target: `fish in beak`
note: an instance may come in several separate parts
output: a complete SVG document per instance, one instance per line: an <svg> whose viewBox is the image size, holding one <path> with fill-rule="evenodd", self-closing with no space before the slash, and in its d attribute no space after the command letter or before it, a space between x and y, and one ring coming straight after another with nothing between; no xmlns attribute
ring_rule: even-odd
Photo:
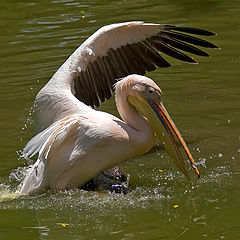
<svg viewBox="0 0 240 240"><path fill-rule="evenodd" d="M137 108L147 119L149 123L155 132L158 138L179 170L190 180L190 177L183 156L180 146L184 151L192 167L199 178L200 174L194 163L194 160L184 140L161 101L158 103L153 100L148 100L130 95L128 98L128 102L133 106Z"/></svg>

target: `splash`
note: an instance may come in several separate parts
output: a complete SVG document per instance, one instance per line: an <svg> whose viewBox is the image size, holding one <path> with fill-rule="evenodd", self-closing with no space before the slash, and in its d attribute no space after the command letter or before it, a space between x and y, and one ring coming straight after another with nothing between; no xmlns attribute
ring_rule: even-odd
<svg viewBox="0 0 240 240"><path fill-rule="evenodd" d="M2 203L4 201L8 201L18 198L20 196L18 192L18 191L11 190L10 188L11 187L5 184L0 184L0 203Z"/></svg>
<svg viewBox="0 0 240 240"><path fill-rule="evenodd" d="M19 194L22 184L23 180L25 177L31 166L29 167L19 167L16 169L15 169L10 173L8 181L0 184L0 203L7 201L13 200L18 198L22 195Z"/></svg>
<svg viewBox="0 0 240 240"><path fill-rule="evenodd" d="M207 168L206 163L207 159L205 158L199 158L198 162L196 162L194 163L194 167L201 166L205 168Z"/></svg>

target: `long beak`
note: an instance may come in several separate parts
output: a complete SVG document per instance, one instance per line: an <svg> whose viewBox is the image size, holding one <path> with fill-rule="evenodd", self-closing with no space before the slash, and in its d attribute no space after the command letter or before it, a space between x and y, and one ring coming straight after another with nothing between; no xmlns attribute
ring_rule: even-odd
<svg viewBox="0 0 240 240"><path fill-rule="evenodd" d="M175 164L182 173L190 180L190 177L181 151L180 146L182 147L192 167L199 178L200 174L197 168L195 167L194 160L183 138L169 115L162 102L156 103L150 99L147 103L144 99L140 99L136 97L128 96L128 101L139 110L141 111L143 115L147 118L150 124L156 133L161 143L164 147Z"/></svg>

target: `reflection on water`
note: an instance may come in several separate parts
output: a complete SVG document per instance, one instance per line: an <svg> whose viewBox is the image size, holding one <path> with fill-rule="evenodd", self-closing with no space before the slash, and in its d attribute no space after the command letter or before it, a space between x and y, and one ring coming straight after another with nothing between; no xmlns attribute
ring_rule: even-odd
<svg viewBox="0 0 240 240"><path fill-rule="evenodd" d="M0 26L1 30L0 47L0 167L0 231L1 239L40 239L165 239L204 239L240 239L239 201L240 160L239 104L240 100L239 69L240 58L239 53L239 37L240 2L236 1L196 1L183 0L179 1L124 1L69 1L31 1L24 2L14 1L2 3ZM177 171L162 148L158 146L147 154L136 159L129 160L121 165L131 174L131 192L124 196L107 193L87 192L76 189L60 193L48 192L39 196L12 198L23 176L27 162L18 159L17 153L33 135L33 114L31 108L36 94L74 49L99 27L114 22L128 21L129 20L143 20L147 22L167 23L205 28L218 33L217 37L209 39L221 47L222 51L211 51L212 59L198 58L199 65L180 64L176 61L170 61L174 66L170 69L162 69L149 74L162 88L166 107L181 131L197 163L205 166L199 166L201 173L200 181L194 178L190 183ZM117 115L113 99L100 108ZM64 227L56 223L70 224Z"/></svg>

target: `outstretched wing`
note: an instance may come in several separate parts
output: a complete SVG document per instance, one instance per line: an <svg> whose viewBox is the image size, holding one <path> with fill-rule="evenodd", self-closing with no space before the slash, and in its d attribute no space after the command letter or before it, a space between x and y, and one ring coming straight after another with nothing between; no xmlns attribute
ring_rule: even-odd
<svg viewBox="0 0 240 240"><path fill-rule="evenodd" d="M53 77L53 82L58 82L55 78L61 76L61 80L70 85L72 93L82 102L93 107L98 107L100 103L111 97L112 93L112 88L117 79L134 73L143 75L148 71L156 70L156 66L161 67L170 67L170 65L159 53L163 53L180 60L190 63L196 63L196 61L192 58L179 50L201 56L210 56L205 52L195 46L210 48L218 48L217 46L209 42L191 35L211 36L216 34L205 30L195 28L183 27L179 27L171 25L151 24L140 22L129 22L127 23L113 24L101 28L91 36L76 50L56 73Z"/></svg>

